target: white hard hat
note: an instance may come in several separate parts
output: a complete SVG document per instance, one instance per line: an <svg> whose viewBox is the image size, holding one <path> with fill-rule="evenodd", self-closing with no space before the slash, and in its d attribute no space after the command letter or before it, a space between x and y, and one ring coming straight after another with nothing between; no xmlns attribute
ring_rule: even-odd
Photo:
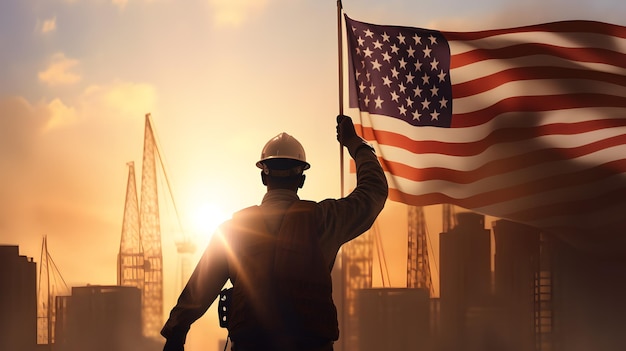
<svg viewBox="0 0 626 351"><path fill-rule="evenodd" d="M298 140L286 133L282 132L267 142L262 151L260 160L256 164L257 167L263 169L266 174L274 173L279 176L283 176L300 173L305 170L310 168L310 164L306 162L306 157L304 149ZM280 165L275 173L273 165ZM286 161L288 162L280 162L278 160ZM271 161L276 160L277 162Z"/></svg>

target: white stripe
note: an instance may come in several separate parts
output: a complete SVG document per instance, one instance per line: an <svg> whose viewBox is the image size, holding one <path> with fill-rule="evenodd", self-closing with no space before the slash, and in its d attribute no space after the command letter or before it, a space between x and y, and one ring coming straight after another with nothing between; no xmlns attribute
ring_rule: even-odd
<svg viewBox="0 0 626 351"><path fill-rule="evenodd" d="M541 67L551 67L581 69L597 72L603 72L615 74L624 76L626 73L626 68L603 63L599 63L579 62L546 55L534 55L509 59L487 59L456 68L451 69L451 74L450 76L452 84L458 84L482 77L490 75L509 69L518 68Z"/></svg>
<svg viewBox="0 0 626 351"><path fill-rule="evenodd" d="M591 71L606 72L620 75L624 75L626 69L621 67L603 63L578 62L547 55L535 55L509 59L486 59L460 67L451 70L451 79L453 84L458 84L487 75L493 74L504 70L513 68L540 67L553 67L583 69Z"/></svg>
<svg viewBox="0 0 626 351"><path fill-rule="evenodd" d="M382 115L370 114L353 109L349 109L346 113L354 117L354 123L377 130L394 132L405 136L412 140L419 141L437 141L443 143L468 143L483 139L496 130L502 128L516 128L533 127L565 122L576 123L591 120L599 120L622 119L626 117L626 108L604 107L606 108L585 108L540 112L529 114L525 112L513 112L502 114L488 122L478 126L463 128L445 128L425 126L413 126L402 120Z"/></svg>
<svg viewBox="0 0 626 351"><path fill-rule="evenodd" d="M561 80L555 79L550 80L539 80L517 81L507 83L490 90L463 98L455 98L453 104L453 114L459 114L477 111L508 98L530 96L528 97L554 95L563 95L581 93L588 93L593 94L601 93L607 95L626 97L626 86L622 86L609 83L587 80L565 79Z"/></svg>
<svg viewBox="0 0 626 351"><path fill-rule="evenodd" d="M626 39L607 35L591 33L575 32L557 32L534 31L530 32L522 32L502 34L475 40L468 40L462 41L450 40L449 43L452 56L479 48L490 49L505 48L512 45L528 43L535 43L574 48L588 48L599 47L620 52L626 52Z"/></svg>

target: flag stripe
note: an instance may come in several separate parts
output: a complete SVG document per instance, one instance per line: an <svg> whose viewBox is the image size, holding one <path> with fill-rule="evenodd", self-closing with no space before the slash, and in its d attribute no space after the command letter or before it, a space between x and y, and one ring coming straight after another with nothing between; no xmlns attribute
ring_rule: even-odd
<svg viewBox="0 0 626 351"><path fill-rule="evenodd" d="M623 61L626 59L626 54L598 48L591 50L584 48L564 48L551 45L533 43L531 44L520 44L497 49L478 49L452 56L450 68L455 69L486 60L504 60L523 56L542 55L549 55L553 57L571 61L595 63L614 65L622 68L626 68L626 62Z"/></svg>
<svg viewBox="0 0 626 351"><path fill-rule="evenodd" d="M492 74L477 78L471 82L460 83L453 86L453 97L457 99L485 92L512 81L539 80L562 80L563 83L570 83L568 79L584 80L588 82L602 82L619 85L623 87L626 86L626 78L622 75L611 73L561 67L521 67L499 71Z"/></svg>
<svg viewBox="0 0 626 351"><path fill-rule="evenodd" d="M531 141L533 145L519 145L515 147L527 150L535 145L536 138L540 136L571 135L577 135L594 131L600 131L604 133L626 133L626 129L615 129L619 127L626 127L626 119L609 119L607 120L591 120L568 124L558 123L534 126L504 128L493 130L486 137L465 142L430 140L412 140L407 135L381 130L375 130L370 127L362 127L362 136L369 141L375 141L383 145L395 147L411 152L421 157L425 154L438 154L452 156L473 156L485 151L496 143L510 143L527 140ZM578 142L583 138L574 139L566 138L571 141Z"/></svg>

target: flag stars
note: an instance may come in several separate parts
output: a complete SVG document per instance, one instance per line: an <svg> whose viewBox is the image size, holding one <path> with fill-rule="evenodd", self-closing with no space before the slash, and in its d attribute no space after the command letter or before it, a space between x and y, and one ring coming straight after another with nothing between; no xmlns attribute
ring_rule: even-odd
<svg viewBox="0 0 626 351"><path fill-rule="evenodd" d="M391 29L360 24L347 33L350 39L349 44L353 47L350 52L354 61L354 71L352 76L355 81L361 110L402 119L414 125L439 125L450 118L453 100L450 94L450 70L445 65L446 57L444 52L440 52L436 49L445 39L432 31L414 30L407 30L397 27Z"/></svg>
<svg viewBox="0 0 626 351"><path fill-rule="evenodd" d="M381 55L383 55L383 61L385 61L389 63L391 63L391 57L388 52L385 52Z"/></svg>
<svg viewBox="0 0 626 351"><path fill-rule="evenodd" d="M432 48L431 50L428 46L423 50L424 56L425 57L431 57L430 55L432 51Z"/></svg>
<svg viewBox="0 0 626 351"><path fill-rule="evenodd" d="M410 73L405 76L406 78L407 84L410 83L412 83L414 78L416 78L411 74L413 73L409 72Z"/></svg>
<svg viewBox="0 0 626 351"><path fill-rule="evenodd" d="M404 106L400 105L399 108L400 115L406 116L407 109Z"/></svg>
<svg viewBox="0 0 626 351"><path fill-rule="evenodd" d="M403 83L400 83L398 86L399 89L402 94L404 94L406 90L406 88Z"/></svg>
<svg viewBox="0 0 626 351"><path fill-rule="evenodd" d="M413 89L414 93L414 96L417 97L421 97L421 94L423 90L418 86L417 87Z"/></svg>
<svg viewBox="0 0 626 351"><path fill-rule="evenodd" d="M442 109L448 108L447 107L448 100L445 97L443 98L439 101L440 107Z"/></svg>
<svg viewBox="0 0 626 351"><path fill-rule="evenodd" d="M379 95L374 101L375 103L375 107L381 109L382 109L382 103L385 101L381 99Z"/></svg>
<svg viewBox="0 0 626 351"><path fill-rule="evenodd" d="M371 59L371 56L373 52L373 51L368 48L370 47L366 47L364 51L363 49L363 54L364 52L365 57L370 57Z"/></svg>
<svg viewBox="0 0 626 351"><path fill-rule="evenodd" d="M397 79L399 75L399 71L394 67L391 69L392 77L396 79Z"/></svg>
<svg viewBox="0 0 626 351"><path fill-rule="evenodd" d="M404 44L405 44L405 41L406 37L401 34L403 33L400 33L397 37L397 38L399 41L399 43Z"/></svg>
<svg viewBox="0 0 626 351"><path fill-rule="evenodd" d="M364 93L365 89L367 88L363 83L362 81L359 86L360 93Z"/></svg>
<svg viewBox="0 0 626 351"><path fill-rule="evenodd" d="M388 76L384 76L386 77L383 77L383 85L388 86L386 87L391 87L391 85L392 81L390 80Z"/></svg>
<svg viewBox="0 0 626 351"><path fill-rule="evenodd" d="M373 70L374 69L380 71L380 69L382 65L382 64L378 62L378 59L376 59L370 63L372 63Z"/></svg>
<svg viewBox="0 0 626 351"><path fill-rule="evenodd" d="M412 107L414 102L411 98L408 97L405 99L407 107Z"/></svg>
<svg viewBox="0 0 626 351"><path fill-rule="evenodd" d="M411 46L409 46L409 48L407 50L408 56L411 57L415 57L414 55L416 50Z"/></svg>
<svg viewBox="0 0 626 351"><path fill-rule="evenodd" d="M430 62L431 68L432 71L436 71L438 68L439 63L437 59L435 57L431 63Z"/></svg>
<svg viewBox="0 0 626 351"><path fill-rule="evenodd" d="M419 59L414 63L415 69L415 71L421 71L422 63Z"/></svg>
<svg viewBox="0 0 626 351"><path fill-rule="evenodd" d="M399 61L400 67L401 69L405 69L406 67L407 62L403 59L405 58L403 56Z"/></svg>
<svg viewBox="0 0 626 351"><path fill-rule="evenodd" d="M433 86L430 90L431 91L431 95L432 97L437 96L438 96L438 94L439 88L437 86Z"/></svg>
<svg viewBox="0 0 626 351"><path fill-rule="evenodd" d="M442 69L438 76L440 82L444 82L447 75L447 73L445 73Z"/></svg>
<svg viewBox="0 0 626 351"><path fill-rule="evenodd" d="M399 95L394 91L392 91L391 94L391 100L397 102L399 102Z"/></svg>

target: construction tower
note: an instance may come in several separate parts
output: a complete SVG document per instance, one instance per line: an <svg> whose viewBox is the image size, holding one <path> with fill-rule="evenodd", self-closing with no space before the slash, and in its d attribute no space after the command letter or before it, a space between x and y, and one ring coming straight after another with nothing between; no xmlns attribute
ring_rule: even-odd
<svg viewBox="0 0 626 351"><path fill-rule="evenodd" d="M47 344L50 350L55 342L55 325L57 313L55 301L58 296L66 296L70 295L70 290L60 273L48 250L47 236L44 236L42 242L38 288L37 319L37 344Z"/></svg>
<svg viewBox="0 0 626 351"><path fill-rule="evenodd" d="M127 163L129 170L122 228L122 232L118 257L118 284L122 286L133 286L142 290L142 309L143 335L149 337L157 337L163 322L163 274L160 223L156 170L158 151L150 119L150 114L145 114L145 122L141 182L141 203L137 201L137 194L134 162Z"/></svg>
<svg viewBox="0 0 626 351"><path fill-rule="evenodd" d="M163 323L163 277L162 254L159 210L156 171L156 160L158 151L150 119L150 114L146 114L142 165L140 215L140 235L144 253L144 287L142 297L142 306L144 335L149 337L158 336Z"/></svg>
<svg viewBox="0 0 626 351"><path fill-rule="evenodd" d="M126 198L125 202L120 246L118 256L118 268L117 283L121 286L129 286L136 287L143 291L144 283L144 256L140 233L139 207L137 194L134 161L127 163L128 169L128 176Z"/></svg>
<svg viewBox="0 0 626 351"><path fill-rule="evenodd" d="M433 290L428 251L428 234L426 229L426 225L423 208L416 206L408 206L408 240L407 275L407 288L418 288L427 289L432 296Z"/></svg>

